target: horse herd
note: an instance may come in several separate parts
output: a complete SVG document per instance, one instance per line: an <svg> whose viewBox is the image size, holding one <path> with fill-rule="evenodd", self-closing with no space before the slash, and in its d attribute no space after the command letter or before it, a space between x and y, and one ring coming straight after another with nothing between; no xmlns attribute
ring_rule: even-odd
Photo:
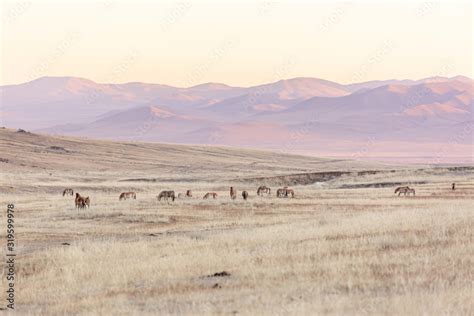
<svg viewBox="0 0 474 316"><path fill-rule="evenodd" d="M192 198L193 196L191 190L188 190L184 193L179 193L176 197L175 191L171 190L165 190L160 192L157 196L158 201L168 201L170 198L172 202L177 198ZM81 196L80 194L76 192L75 203L76 208L90 208L90 198ZM279 188L276 192L276 196L280 198L291 197L293 198L295 195L294 190L287 187L282 187L284 188ZM122 192L119 196L119 201L130 199L136 199L136 193L131 191L129 192ZM263 185L257 189L257 195L260 196L266 195L271 196L271 188ZM215 192L207 192L203 197L203 199L210 199L208 198L216 199L219 195ZM230 187L229 191L230 197L234 201L237 197L237 191L234 187ZM67 195L74 196L74 190L70 188L67 188L63 190L62 196L66 196ZM248 192L244 190L241 193L242 199L247 200L249 196Z"/></svg>
<svg viewBox="0 0 474 316"><path fill-rule="evenodd" d="M182 199L183 198L193 198L192 191L188 190L184 193L180 193L176 196L174 190L165 190L160 192L157 196L158 201L167 200L175 201L176 198ZM76 208L90 208L90 198L81 196L80 194L76 192L75 203ZM286 198L290 197L294 198L295 196L294 190L285 186L285 187L277 189L276 194L277 198ZM394 193L399 195L403 194L406 196L411 194L415 197L415 189L411 188L408 186L401 186L396 188ZM271 195L271 188L264 185L257 188L257 196ZM136 192L122 192L119 196L119 200L136 199ZM210 199L208 198L216 199L219 195L215 192L207 192L203 197L203 199ZM237 190L231 186L229 190L230 198L234 201L237 197ZM74 196L74 191L70 187L63 190L63 196L67 195ZM244 200L247 200L249 196L248 192L244 190L240 193ZM452 190L455 190L455 185L453 182L452 186Z"/></svg>

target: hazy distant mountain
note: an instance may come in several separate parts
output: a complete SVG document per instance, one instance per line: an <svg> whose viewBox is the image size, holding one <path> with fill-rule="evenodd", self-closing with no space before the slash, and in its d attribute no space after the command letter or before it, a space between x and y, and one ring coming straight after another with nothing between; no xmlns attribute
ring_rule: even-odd
<svg viewBox="0 0 474 316"><path fill-rule="evenodd" d="M1 125L51 133L104 138L189 143L216 144L290 149L303 151L325 148L334 148L355 150L356 144L367 139L374 139L379 142L435 143L439 144L453 142L468 145L472 144L473 110L473 82L470 78L458 76L452 78L434 77L417 80L396 80L374 81L345 85L314 78L296 78L250 87L233 87L217 83L208 83L186 88L179 88L165 85L141 83L101 84L85 79L68 77L45 77L27 83L0 87L1 99Z"/></svg>

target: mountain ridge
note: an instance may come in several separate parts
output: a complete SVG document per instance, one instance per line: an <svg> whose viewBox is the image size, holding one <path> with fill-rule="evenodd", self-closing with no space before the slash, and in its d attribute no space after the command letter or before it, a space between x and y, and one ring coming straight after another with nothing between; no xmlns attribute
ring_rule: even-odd
<svg viewBox="0 0 474 316"><path fill-rule="evenodd" d="M454 138L461 145L469 145L471 132L459 139L458 135L471 124L473 111L473 80L464 76L448 77L431 77L418 80L384 80L345 85L318 78L298 77L250 87L234 87L218 83L205 83L186 88L181 88L164 85L133 82L122 84L99 84L87 79L72 77L44 77L21 85L0 87L2 106L0 110L2 125L47 133L121 140L137 140L182 143L211 144L268 148L272 150L320 150L339 146L338 150L357 151L360 143L373 138L380 142L408 142L409 147L424 143L450 144Z"/></svg>

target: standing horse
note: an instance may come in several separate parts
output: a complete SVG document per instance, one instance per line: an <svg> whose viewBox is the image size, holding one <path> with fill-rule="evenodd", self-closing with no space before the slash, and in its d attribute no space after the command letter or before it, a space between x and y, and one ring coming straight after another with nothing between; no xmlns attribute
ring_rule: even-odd
<svg viewBox="0 0 474 316"><path fill-rule="evenodd" d="M136 199L136 193L134 192L124 192L120 194L119 199L120 200L125 200L131 198Z"/></svg>
<svg viewBox="0 0 474 316"><path fill-rule="evenodd" d="M271 194L271 190L270 187L268 187L264 185L260 186L257 190L257 195L262 195L263 197L263 193L267 193L269 195Z"/></svg>
<svg viewBox="0 0 474 316"><path fill-rule="evenodd" d="M248 192L246 191L242 191L242 196L244 200L247 200L248 196Z"/></svg>
<svg viewBox="0 0 474 316"><path fill-rule="evenodd" d="M282 188L278 188L280 189L277 189L276 194L277 197L282 197L286 196L286 189Z"/></svg>
<svg viewBox="0 0 474 316"><path fill-rule="evenodd" d="M230 189L230 195L231 199L234 199L232 200L236 199L237 193L237 192L234 187L231 186Z"/></svg>
<svg viewBox="0 0 474 316"><path fill-rule="evenodd" d="M76 193L75 202L75 207L78 208L85 208L86 204L84 196L83 198L79 193Z"/></svg>
<svg viewBox="0 0 474 316"><path fill-rule="evenodd" d="M159 195L157 196L158 202L159 200L160 202L163 197L167 202L168 198L171 198L173 202L174 200L175 202L175 192L170 190L171 191L161 191Z"/></svg>

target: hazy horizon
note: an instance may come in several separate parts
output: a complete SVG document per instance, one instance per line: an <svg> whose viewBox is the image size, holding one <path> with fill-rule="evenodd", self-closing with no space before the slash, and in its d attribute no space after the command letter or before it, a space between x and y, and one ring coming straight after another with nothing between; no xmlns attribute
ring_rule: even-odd
<svg viewBox="0 0 474 316"><path fill-rule="evenodd" d="M231 85L225 82L212 81L199 83L195 85L186 87L174 86L165 82L134 81L112 82L105 82L98 81L85 77L70 76L66 75L62 76L45 75L23 82L1 85L0 86L11 86L24 84L44 78L71 78L91 81L95 83L103 85L112 84L120 85L125 84L138 83L142 84L163 85L172 87L185 89L208 84L220 84L235 88L249 88L255 86L264 85L281 81L287 81L299 79L313 79L327 81L344 85L346 85L343 83L313 76L304 76L280 78L280 79L273 81L269 81L257 83L254 85L240 85L242 86ZM403 77L395 78L382 78L348 83L347 85L361 83L365 83L375 81L402 81L406 80L414 82L432 78L436 78L453 79L457 77L465 77L472 80L474 79L469 76L458 74L454 74L451 76L441 76L435 74L435 75L426 77L414 78Z"/></svg>

